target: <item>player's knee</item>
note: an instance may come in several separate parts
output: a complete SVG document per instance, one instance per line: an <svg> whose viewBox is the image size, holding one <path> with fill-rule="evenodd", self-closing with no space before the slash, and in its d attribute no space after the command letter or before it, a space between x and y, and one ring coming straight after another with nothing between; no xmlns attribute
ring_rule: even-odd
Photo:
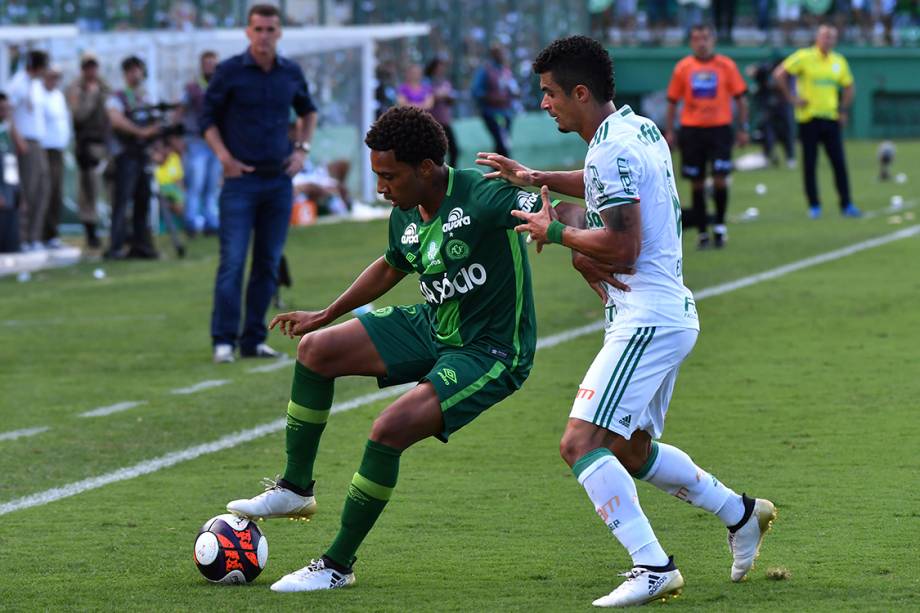
<svg viewBox="0 0 920 613"><path fill-rule="evenodd" d="M402 434L402 430L399 426L396 419L388 413L384 412L376 418L373 424L369 438L377 443L398 449L402 449L407 446Z"/></svg>
<svg viewBox="0 0 920 613"><path fill-rule="evenodd" d="M560 455L569 467L574 466L577 460L593 449L587 449L592 445L586 445L584 441L576 435L570 432L566 432L563 436L560 442Z"/></svg>
<svg viewBox="0 0 920 613"><path fill-rule="evenodd" d="M335 375L331 371L332 362L330 358L332 357L331 345L328 340L327 335L323 334L324 331L318 331L304 335L299 342L297 354L300 363L321 376L330 378Z"/></svg>

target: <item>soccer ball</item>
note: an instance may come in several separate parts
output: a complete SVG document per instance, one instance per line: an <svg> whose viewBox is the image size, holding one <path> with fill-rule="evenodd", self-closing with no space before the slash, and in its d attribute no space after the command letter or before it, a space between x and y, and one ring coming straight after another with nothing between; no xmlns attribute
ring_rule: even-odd
<svg viewBox="0 0 920 613"><path fill-rule="evenodd" d="M200 572L208 581L225 584L244 584L255 580L265 567L268 556L268 542L254 522L231 514L222 514L211 519L204 524L196 539L194 549L194 560Z"/></svg>

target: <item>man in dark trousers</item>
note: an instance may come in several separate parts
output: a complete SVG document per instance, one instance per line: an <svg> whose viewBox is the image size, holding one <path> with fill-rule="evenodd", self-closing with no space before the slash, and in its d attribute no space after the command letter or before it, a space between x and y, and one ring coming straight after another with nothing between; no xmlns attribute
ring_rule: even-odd
<svg viewBox="0 0 920 613"><path fill-rule="evenodd" d="M846 217L859 217L863 214L852 202L840 128L846 125L849 108L852 102L854 80L846 59L832 50L837 42L837 29L829 24L818 27L815 46L798 50L783 61L774 72L776 82L788 101L795 107L795 116L803 151L803 175L810 216L814 220L822 215L815 172L819 144L823 145L833 168L841 214ZM790 75L796 78L795 93L791 89L789 83Z"/></svg>
<svg viewBox="0 0 920 613"><path fill-rule="evenodd" d="M279 263L286 238L292 204L292 176L302 169L318 119L302 70L297 64L277 54L276 47L281 35L281 20L278 8L258 3L249 9L246 32L250 45L247 50L220 63L207 88L199 126L206 140L222 164L224 181L219 200L220 218L220 260L216 278L211 325L214 362L233 362L237 346L242 357L280 357L278 353L264 342L267 335L265 316L278 282ZM240 331L242 279L251 236L253 241L253 256L246 294L246 314ZM299 117L292 143L288 135L288 118L291 107Z"/></svg>
<svg viewBox="0 0 920 613"><path fill-rule="evenodd" d="M138 56L128 56L121 64L125 86L110 96L106 103L108 118L115 136L114 181L109 249L104 254L104 258L116 260L128 258L145 259L157 259L159 255L154 245L149 219L151 192L150 160L147 149L149 142L159 131L150 113L150 103L143 85L146 78L146 65ZM130 234L127 223L129 202L131 207L131 223Z"/></svg>

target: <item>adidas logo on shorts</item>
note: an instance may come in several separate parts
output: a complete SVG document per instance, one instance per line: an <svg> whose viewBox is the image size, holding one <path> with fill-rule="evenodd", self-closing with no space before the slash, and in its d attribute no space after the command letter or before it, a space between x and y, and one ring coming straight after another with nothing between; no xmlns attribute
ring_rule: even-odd
<svg viewBox="0 0 920 613"><path fill-rule="evenodd" d="M625 427L629 427L631 423L631 417L630 415L626 415L626 416L618 420L618 424L619 423Z"/></svg>

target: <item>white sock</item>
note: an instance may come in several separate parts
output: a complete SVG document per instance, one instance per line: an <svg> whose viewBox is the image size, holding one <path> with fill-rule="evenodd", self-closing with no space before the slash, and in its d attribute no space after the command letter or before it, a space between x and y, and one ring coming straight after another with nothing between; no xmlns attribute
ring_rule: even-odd
<svg viewBox="0 0 920 613"><path fill-rule="evenodd" d="M744 505L741 497L710 474L698 467L687 454L678 448L658 442L653 442L653 458L647 472L637 477L680 499L714 514L727 526L732 526L738 523L744 515Z"/></svg>
<svg viewBox="0 0 920 613"><path fill-rule="evenodd" d="M660 566L668 564L668 557L660 545L650 525L639 504L634 480L608 449L602 448L588 453L575 463L573 470L580 484L584 487L598 514L620 543L627 549L635 566Z"/></svg>

